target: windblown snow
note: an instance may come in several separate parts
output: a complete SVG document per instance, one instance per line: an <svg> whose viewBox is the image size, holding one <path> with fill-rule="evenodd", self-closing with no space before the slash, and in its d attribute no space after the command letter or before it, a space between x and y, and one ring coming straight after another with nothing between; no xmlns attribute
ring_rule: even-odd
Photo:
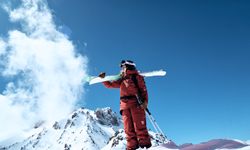
<svg viewBox="0 0 250 150"><path fill-rule="evenodd" d="M52 13L47 4L47 0L24 0L16 1L17 7L13 8L14 0L0 0L0 9L4 8L9 16L9 20L11 24L15 24L18 28L10 28L6 36L0 35L0 80L6 80L5 84L0 86L3 88L0 94L0 120L1 124L0 133L0 142L12 136L16 136L22 134L25 130L29 130L33 125L41 120L48 121L53 121L64 117L74 110L76 105L81 99L84 92L83 86L84 84L83 79L87 74L87 58L79 54L74 45L67 35L60 31L54 21Z"/></svg>

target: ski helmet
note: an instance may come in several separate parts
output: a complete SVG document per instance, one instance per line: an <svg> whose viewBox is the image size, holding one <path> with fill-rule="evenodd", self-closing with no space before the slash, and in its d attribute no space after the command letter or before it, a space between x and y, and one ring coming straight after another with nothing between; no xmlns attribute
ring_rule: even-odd
<svg viewBox="0 0 250 150"><path fill-rule="evenodd" d="M133 61L129 60L122 60L120 64L120 67L126 66L127 69L131 70L135 70L136 65Z"/></svg>

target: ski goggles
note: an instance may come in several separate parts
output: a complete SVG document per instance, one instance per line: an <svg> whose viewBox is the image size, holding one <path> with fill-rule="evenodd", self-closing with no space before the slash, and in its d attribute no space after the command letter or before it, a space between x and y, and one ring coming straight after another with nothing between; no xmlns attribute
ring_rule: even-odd
<svg viewBox="0 0 250 150"><path fill-rule="evenodd" d="M126 65L136 66L134 62L129 60L122 60L120 64L120 67L122 67Z"/></svg>

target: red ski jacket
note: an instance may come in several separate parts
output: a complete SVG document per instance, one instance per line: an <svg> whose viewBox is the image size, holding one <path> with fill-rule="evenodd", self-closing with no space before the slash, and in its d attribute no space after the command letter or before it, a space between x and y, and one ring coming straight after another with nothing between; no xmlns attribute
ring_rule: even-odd
<svg viewBox="0 0 250 150"><path fill-rule="evenodd" d="M138 89L134 82L132 78L132 76L136 75L136 80L137 78L139 88L141 93L141 96L145 102L148 102L148 95L147 90L143 76L139 75L138 71L136 70L127 70L126 72L122 74L122 78L116 81L111 81L113 82L107 81L102 83L108 88L120 88L120 110L128 109L129 108L138 106L137 100L135 96L138 92Z"/></svg>

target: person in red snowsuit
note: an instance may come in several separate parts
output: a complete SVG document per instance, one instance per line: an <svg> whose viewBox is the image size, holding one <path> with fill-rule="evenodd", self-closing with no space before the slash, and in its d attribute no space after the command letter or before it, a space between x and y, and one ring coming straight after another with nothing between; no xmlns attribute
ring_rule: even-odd
<svg viewBox="0 0 250 150"><path fill-rule="evenodd" d="M147 108L148 102L148 95L144 79L138 72L136 69L135 64L133 61L128 60L124 61L124 59L121 63L122 72L121 76L122 76L119 80L110 82L110 81L103 82L104 85L108 88L120 88L120 110L124 124L124 128L126 136L127 143L127 147L126 150L135 150L140 147L142 148L146 147L147 148L151 147L151 142L149 134L146 125L146 118L145 109ZM143 100L143 104L139 105L137 101L138 90L140 93L140 95ZM98 77L104 78L105 77L105 73L101 73ZM134 81L133 76L135 76L136 80L137 80L137 86Z"/></svg>

